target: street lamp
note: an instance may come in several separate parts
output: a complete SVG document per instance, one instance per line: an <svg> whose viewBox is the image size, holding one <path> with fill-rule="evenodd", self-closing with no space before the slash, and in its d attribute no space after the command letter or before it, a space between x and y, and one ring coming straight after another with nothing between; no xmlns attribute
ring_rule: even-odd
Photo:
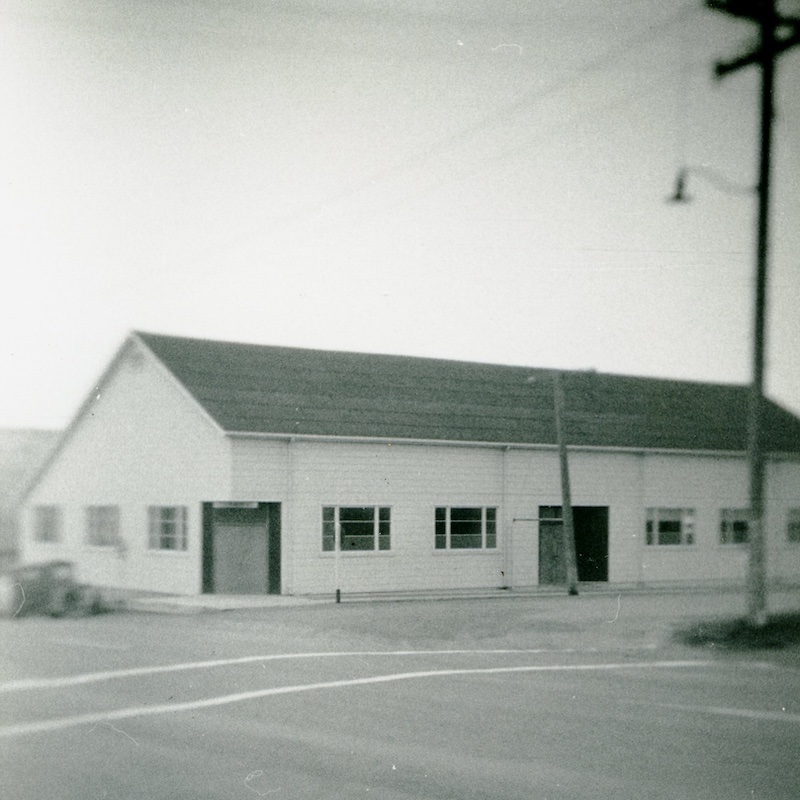
<svg viewBox="0 0 800 800"><path fill-rule="evenodd" d="M689 175L697 175L703 178L721 192L731 195L751 195L758 192L758 187L732 182L715 169L705 166L685 166L680 168L677 174L674 193L667 198L667 202L682 204L689 203L693 199L687 192Z"/></svg>

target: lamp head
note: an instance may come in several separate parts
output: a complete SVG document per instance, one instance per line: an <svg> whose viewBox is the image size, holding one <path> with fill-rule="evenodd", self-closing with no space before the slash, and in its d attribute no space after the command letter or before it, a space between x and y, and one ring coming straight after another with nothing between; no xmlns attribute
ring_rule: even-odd
<svg viewBox="0 0 800 800"><path fill-rule="evenodd" d="M684 168L678 172L676 178L675 191L673 195L668 198L668 202L675 203L687 203L691 201L691 197L687 193L686 189L688 178L688 171Z"/></svg>

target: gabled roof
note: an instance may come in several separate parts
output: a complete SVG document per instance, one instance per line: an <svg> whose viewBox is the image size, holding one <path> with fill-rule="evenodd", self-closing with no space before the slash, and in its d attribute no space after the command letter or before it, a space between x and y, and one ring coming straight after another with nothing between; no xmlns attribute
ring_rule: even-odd
<svg viewBox="0 0 800 800"><path fill-rule="evenodd" d="M277 347L194 339L137 332L133 335L155 355L222 430L228 433L275 434L510 444L555 444L552 374L549 370L422 358ZM587 372L563 372L567 444L600 447L724 451L743 451L746 447L748 387L622 376ZM800 419L771 402L765 404L764 445L768 451L800 453Z"/></svg>

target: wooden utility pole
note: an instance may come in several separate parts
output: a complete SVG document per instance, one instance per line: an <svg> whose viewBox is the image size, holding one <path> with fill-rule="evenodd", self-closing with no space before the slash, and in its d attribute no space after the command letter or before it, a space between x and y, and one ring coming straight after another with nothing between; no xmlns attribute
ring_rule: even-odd
<svg viewBox="0 0 800 800"><path fill-rule="evenodd" d="M750 475L749 563L748 578L748 615L751 626L762 627L767 620L766 555L764 520L765 458L762 437L763 432L765 347L767 311L767 288L772 135L774 81L777 56L800 43L800 19L778 15L776 0L705 0L708 8L756 23L759 28L759 42L755 49L728 62L718 62L714 68L717 79L753 64L760 65L762 77L761 85L760 154L758 192L759 201L757 230L753 346L753 372L751 386L748 431L748 456Z"/></svg>
<svg viewBox="0 0 800 800"><path fill-rule="evenodd" d="M578 595L578 587L577 560L575 544L574 525L568 462L564 425L564 395L560 371L553 371L554 404L557 442L559 454L562 495L562 528L566 565L568 591L570 595Z"/></svg>

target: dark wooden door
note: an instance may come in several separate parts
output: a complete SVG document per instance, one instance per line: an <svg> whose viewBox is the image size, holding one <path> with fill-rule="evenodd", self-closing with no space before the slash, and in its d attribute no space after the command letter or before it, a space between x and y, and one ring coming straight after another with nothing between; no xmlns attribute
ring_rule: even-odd
<svg viewBox="0 0 800 800"><path fill-rule="evenodd" d="M267 594L268 557L267 538L267 528L265 524L235 524L217 523L214 527L213 548L214 570L214 588L216 593L225 594Z"/></svg>
<svg viewBox="0 0 800 800"><path fill-rule="evenodd" d="M608 540L609 508L605 507L575 506L573 510L574 530L578 579L582 582L602 582L608 580ZM565 584L567 577L562 525L561 521L562 511L561 506L539 506L539 585Z"/></svg>
<svg viewBox="0 0 800 800"><path fill-rule="evenodd" d="M561 508L554 506L540 506L539 514L539 585L552 585L565 584L567 575L561 518Z"/></svg>

